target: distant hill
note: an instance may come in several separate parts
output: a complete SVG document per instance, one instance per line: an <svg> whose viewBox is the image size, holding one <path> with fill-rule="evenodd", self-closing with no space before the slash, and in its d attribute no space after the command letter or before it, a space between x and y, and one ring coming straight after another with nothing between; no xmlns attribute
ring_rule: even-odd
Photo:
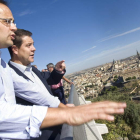
<svg viewBox="0 0 140 140"><path fill-rule="evenodd" d="M71 78L69 77L77 76L81 74L83 74L88 71L91 70L96 69L96 68L104 66L106 64L112 63L113 62L110 62L100 65L88 68L80 71L69 74L66 75L66 77ZM120 59L118 60L120 61L123 62L121 61L131 60L133 56L135 59L137 56L138 55L134 55L127 57L128 58ZM118 61L117 59L116 61ZM113 61L113 60L112 59L112 61Z"/></svg>

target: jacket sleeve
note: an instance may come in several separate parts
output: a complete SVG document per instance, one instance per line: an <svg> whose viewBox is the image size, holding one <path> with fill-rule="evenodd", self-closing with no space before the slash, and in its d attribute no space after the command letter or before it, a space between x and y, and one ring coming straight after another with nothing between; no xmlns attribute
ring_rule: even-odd
<svg viewBox="0 0 140 140"><path fill-rule="evenodd" d="M49 72L41 72L42 77L45 78L45 79L49 85L54 85L59 83L66 71L65 69L63 72L57 71L55 68L51 73Z"/></svg>

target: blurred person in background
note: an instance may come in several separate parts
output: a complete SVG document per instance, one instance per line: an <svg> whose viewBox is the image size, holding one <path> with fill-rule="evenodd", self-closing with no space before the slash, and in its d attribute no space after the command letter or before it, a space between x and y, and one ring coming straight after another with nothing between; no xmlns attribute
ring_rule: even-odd
<svg viewBox="0 0 140 140"><path fill-rule="evenodd" d="M64 104L68 103L66 101L66 99L64 94L63 83L62 78L64 80L71 85L72 84L74 83L72 82L65 77L63 76L59 83L54 85L50 85L53 95L59 98L60 101ZM47 63L47 68L50 73L54 70L55 67L53 63L49 63L48 65Z"/></svg>

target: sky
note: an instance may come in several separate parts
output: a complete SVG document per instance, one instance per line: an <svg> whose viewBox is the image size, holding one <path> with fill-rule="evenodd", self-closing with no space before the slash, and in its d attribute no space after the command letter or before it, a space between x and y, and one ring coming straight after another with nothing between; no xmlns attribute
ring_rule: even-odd
<svg viewBox="0 0 140 140"><path fill-rule="evenodd" d="M52 63L56 64L58 61L65 60L66 66L66 74L72 73L89 68L110 62L114 60L117 60L131 56L136 54L136 50L140 51L140 0L9 0L9 6L12 11L17 27L23 29L31 31L33 34L34 45L36 49L34 62L32 63L37 65L39 70L45 69L48 63ZM8 63L10 56L7 49L2 49L2 58Z"/></svg>

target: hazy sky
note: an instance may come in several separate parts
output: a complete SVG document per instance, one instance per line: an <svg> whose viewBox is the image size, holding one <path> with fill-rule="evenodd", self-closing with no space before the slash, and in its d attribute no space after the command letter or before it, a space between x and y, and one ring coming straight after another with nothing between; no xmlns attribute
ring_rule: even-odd
<svg viewBox="0 0 140 140"><path fill-rule="evenodd" d="M45 65L51 62L55 64L61 60L65 60L67 68L67 74L91 67L106 63L115 60L127 57L136 54L136 48L140 53L140 0L9 0L9 5L13 13L18 28L26 29L32 32L35 46L36 47L35 60L33 64L36 64L40 70L47 67ZM3 49L2 54L3 59L7 62L10 58L8 51Z"/></svg>

